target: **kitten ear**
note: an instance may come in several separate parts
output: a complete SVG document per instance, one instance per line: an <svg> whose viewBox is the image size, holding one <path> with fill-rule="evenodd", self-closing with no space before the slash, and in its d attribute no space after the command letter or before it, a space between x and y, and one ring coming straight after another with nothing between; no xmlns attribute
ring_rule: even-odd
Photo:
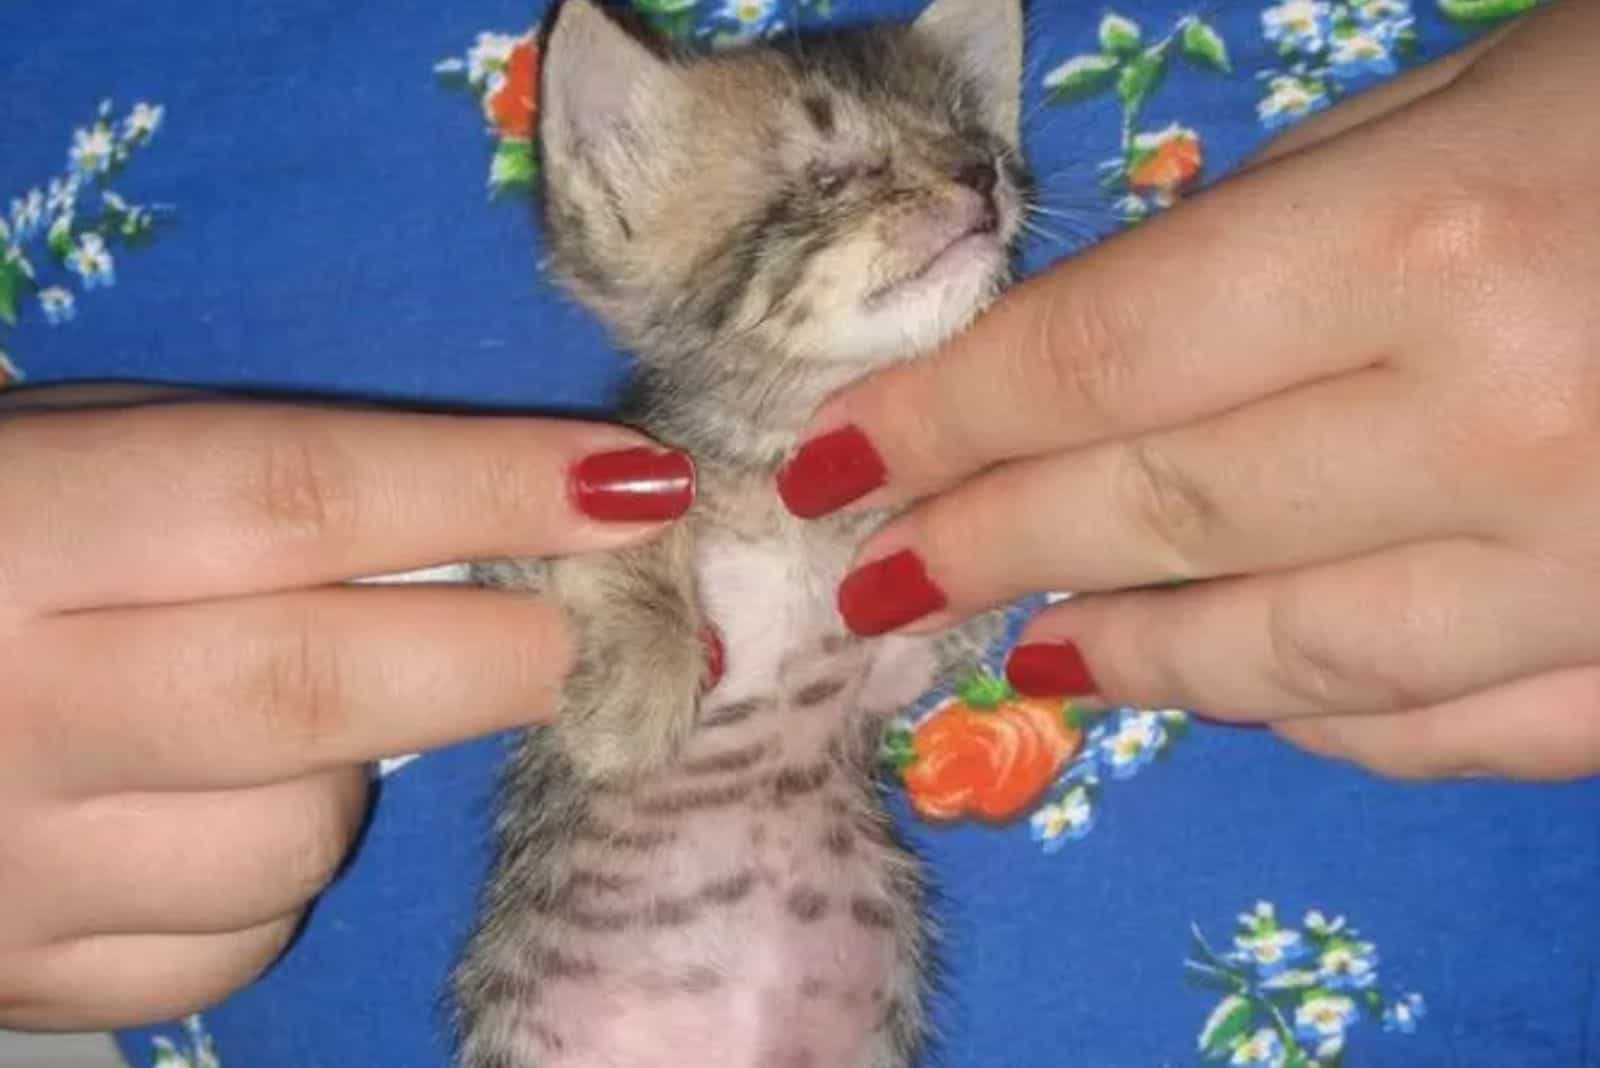
<svg viewBox="0 0 1600 1068"><path fill-rule="evenodd" d="M915 31L934 43L942 52L954 59L981 95L988 115L998 131L1015 141L1019 136L1023 50L1023 24L1020 0L936 0L912 23Z"/></svg>
<svg viewBox="0 0 1600 1068"><path fill-rule="evenodd" d="M546 152L560 152L573 143L601 143L621 127L644 125L683 93L676 69L617 24L592 0L565 0L557 11L543 48L540 133Z"/></svg>

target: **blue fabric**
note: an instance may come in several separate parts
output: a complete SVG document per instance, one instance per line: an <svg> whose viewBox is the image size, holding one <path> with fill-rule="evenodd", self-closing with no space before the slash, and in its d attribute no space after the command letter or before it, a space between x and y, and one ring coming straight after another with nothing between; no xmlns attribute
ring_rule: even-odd
<svg viewBox="0 0 1600 1068"><path fill-rule="evenodd" d="M523 33L534 17L524 2L333 4L306 0L60 4L15 0L0 7L0 89L5 100L0 175L10 242L34 270L30 284L10 257L16 324L0 286L0 346L15 377L38 383L106 377L433 403L603 411L625 367L591 322L538 281L539 242L519 187L517 148L488 133L470 71L435 65L465 55L481 31ZM1285 1038L1322 1065L1490 1068L1600 1065L1600 781L1542 788L1482 783L1400 786L1294 752L1262 734L1121 710L1096 724L1042 801L1006 826L924 823L894 794L900 821L930 863L945 935L933 1065L957 1068L1298 1063ZM1197 9L1173 0L1122 0L1109 6L1038 1L1030 13L1027 140L1049 204L1071 211L1027 250L1034 269L1232 169L1276 127L1413 62L1443 54L1480 28L1452 22L1436 0L1228 1ZM487 864L489 794L503 738L433 753L384 777L373 821L349 869L320 901L295 948L260 982L199 1018L123 1035L122 1048L134 1066L246 1068L443 1067L448 1051L440 992ZM870 0L699 4L639 0L675 32L696 37L767 31L776 23L910 15L916 3ZM1173 31L1164 71L1121 140L1125 106L1109 89L1064 100L1086 67L1061 65L1127 38L1133 19L1146 49ZM82 226L100 209L93 123L104 98L108 134L128 155L110 184L129 206L113 214L142 240L88 239ZM80 168L90 174L58 254L29 214L28 192L66 174L77 128ZM153 133L128 138L126 120L139 101L165 108ZM486 183L496 151L508 154L496 199Z"/></svg>

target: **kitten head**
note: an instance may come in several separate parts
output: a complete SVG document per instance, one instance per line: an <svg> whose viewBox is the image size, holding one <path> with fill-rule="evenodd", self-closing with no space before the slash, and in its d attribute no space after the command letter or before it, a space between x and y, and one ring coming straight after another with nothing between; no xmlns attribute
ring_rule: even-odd
<svg viewBox="0 0 1600 1068"><path fill-rule="evenodd" d="M855 365L892 360L932 346L968 322L1004 282L1022 211L1023 179L1017 148L1021 68L1021 16L1018 0L938 0L911 24L802 37L701 58L668 55L624 31L589 0L566 0L551 26L543 68L540 128L547 233L556 275L642 357L659 365L712 349L727 358L803 360Z"/></svg>

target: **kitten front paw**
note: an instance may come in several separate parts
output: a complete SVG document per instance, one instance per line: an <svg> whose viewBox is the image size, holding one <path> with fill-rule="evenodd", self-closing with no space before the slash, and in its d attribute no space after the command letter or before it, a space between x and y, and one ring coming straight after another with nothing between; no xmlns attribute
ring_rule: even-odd
<svg viewBox="0 0 1600 1068"><path fill-rule="evenodd" d="M708 666L708 651L688 567L687 534L671 531L653 544L622 552L558 561L552 568L552 591L570 615L576 638L577 660L563 687L555 732L561 747L580 775L595 782L614 783L637 779L669 763L693 729Z"/></svg>
<svg viewBox="0 0 1600 1068"><path fill-rule="evenodd" d="M694 628L649 626L643 621L613 619L586 627L577 664L565 684L556 729L565 752L584 777L601 783L636 780L670 763L693 728L705 671L705 648Z"/></svg>

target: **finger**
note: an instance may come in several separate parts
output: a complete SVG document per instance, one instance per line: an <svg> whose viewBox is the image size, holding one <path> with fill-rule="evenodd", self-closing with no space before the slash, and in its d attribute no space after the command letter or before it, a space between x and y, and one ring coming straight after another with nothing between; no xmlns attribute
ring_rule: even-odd
<svg viewBox="0 0 1600 1068"><path fill-rule="evenodd" d="M1318 754L1352 761L1380 774L1409 779L1491 775L1530 780L1566 780L1600 773L1600 668L1583 668L1541 675L1429 707L1389 715L1313 717L1274 724L1272 729L1289 741Z"/></svg>
<svg viewBox="0 0 1600 1068"><path fill-rule="evenodd" d="M209 1006L251 981L278 957L297 929L301 917L291 914L247 931L220 934L184 935L101 935L27 953L0 972L0 1026L22 1030L53 1031L103 1030L144 1025L153 1020L177 1018Z"/></svg>
<svg viewBox="0 0 1600 1068"><path fill-rule="evenodd" d="M545 600L501 591L439 587L342 587L217 602L81 613L42 621L0 650L14 661L1 665L19 714L0 724L7 743L32 756L20 766L39 777L39 788L77 796L119 791L226 789L275 782L315 771L434 747L536 720L547 712L572 659L570 641L560 609Z"/></svg>
<svg viewBox="0 0 1600 1068"><path fill-rule="evenodd" d="M1222 718L1246 722L1335 713L1389 712L1437 703L1533 673L1586 663L1594 657L1599 612L1572 607L1597 603L1574 576L1553 572L1510 550L1469 541L1418 544L1312 568L1166 589L1081 598L1056 606L1029 624L1007 672L1023 692L1044 692L1051 677L1048 650L1079 655L1091 688L1106 699L1150 706L1182 706Z"/></svg>
<svg viewBox="0 0 1600 1068"><path fill-rule="evenodd" d="M254 789L214 793L121 795L94 799L16 831L24 837L18 856L37 859L0 871L1 897L16 902L41 899L40 887L50 887L43 904L48 913L29 925L31 935L57 939L104 934L205 934L244 930L302 908L333 879L366 815L368 779L364 769L342 769Z"/></svg>
<svg viewBox="0 0 1600 1068"><path fill-rule="evenodd" d="M1472 491L1436 457L1416 421L1414 390L1388 369L1374 369L1311 386L1201 423L1126 441L1001 466L916 507L871 538L857 556L867 562L909 549L919 556L948 603L944 615L923 625L961 617L1040 589L1086 592L1297 566L1364 553L1386 545L1455 534L1467 529Z"/></svg>
<svg viewBox="0 0 1600 1068"><path fill-rule="evenodd" d="M276 590L460 560L608 548L646 535L665 517L682 513L692 495L692 469L681 453L632 452L648 443L631 432L597 424L504 418L473 418L231 404L167 404L108 411L24 414L0 419L0 502L26 502L0 509L0 602L40 610L183 600Z"/></svg>
<svg viewBox="0 0 1600 1068"><path fill-rule="evenodd" d="M1379 167L1384 153L1359 144L1368 134L1358 130L1337 144L1232 181L1014 289L968 331L935 355L879 372L826 404L811 424L808 442L780 475L780 490L796 515L820 515L855 497L873 503L924 496L1001 460L1081 446L1191 421L1285 389L1375 363L1399 328L1396 302L1384 295L1398 284L1380 239L1349 220L1379 220L1394 213L1395 191L1366 182L1320 183L1317 198L1304 193L1315 169L1339 163L1325 154L1370 150L1360 169Z"/></svg>

